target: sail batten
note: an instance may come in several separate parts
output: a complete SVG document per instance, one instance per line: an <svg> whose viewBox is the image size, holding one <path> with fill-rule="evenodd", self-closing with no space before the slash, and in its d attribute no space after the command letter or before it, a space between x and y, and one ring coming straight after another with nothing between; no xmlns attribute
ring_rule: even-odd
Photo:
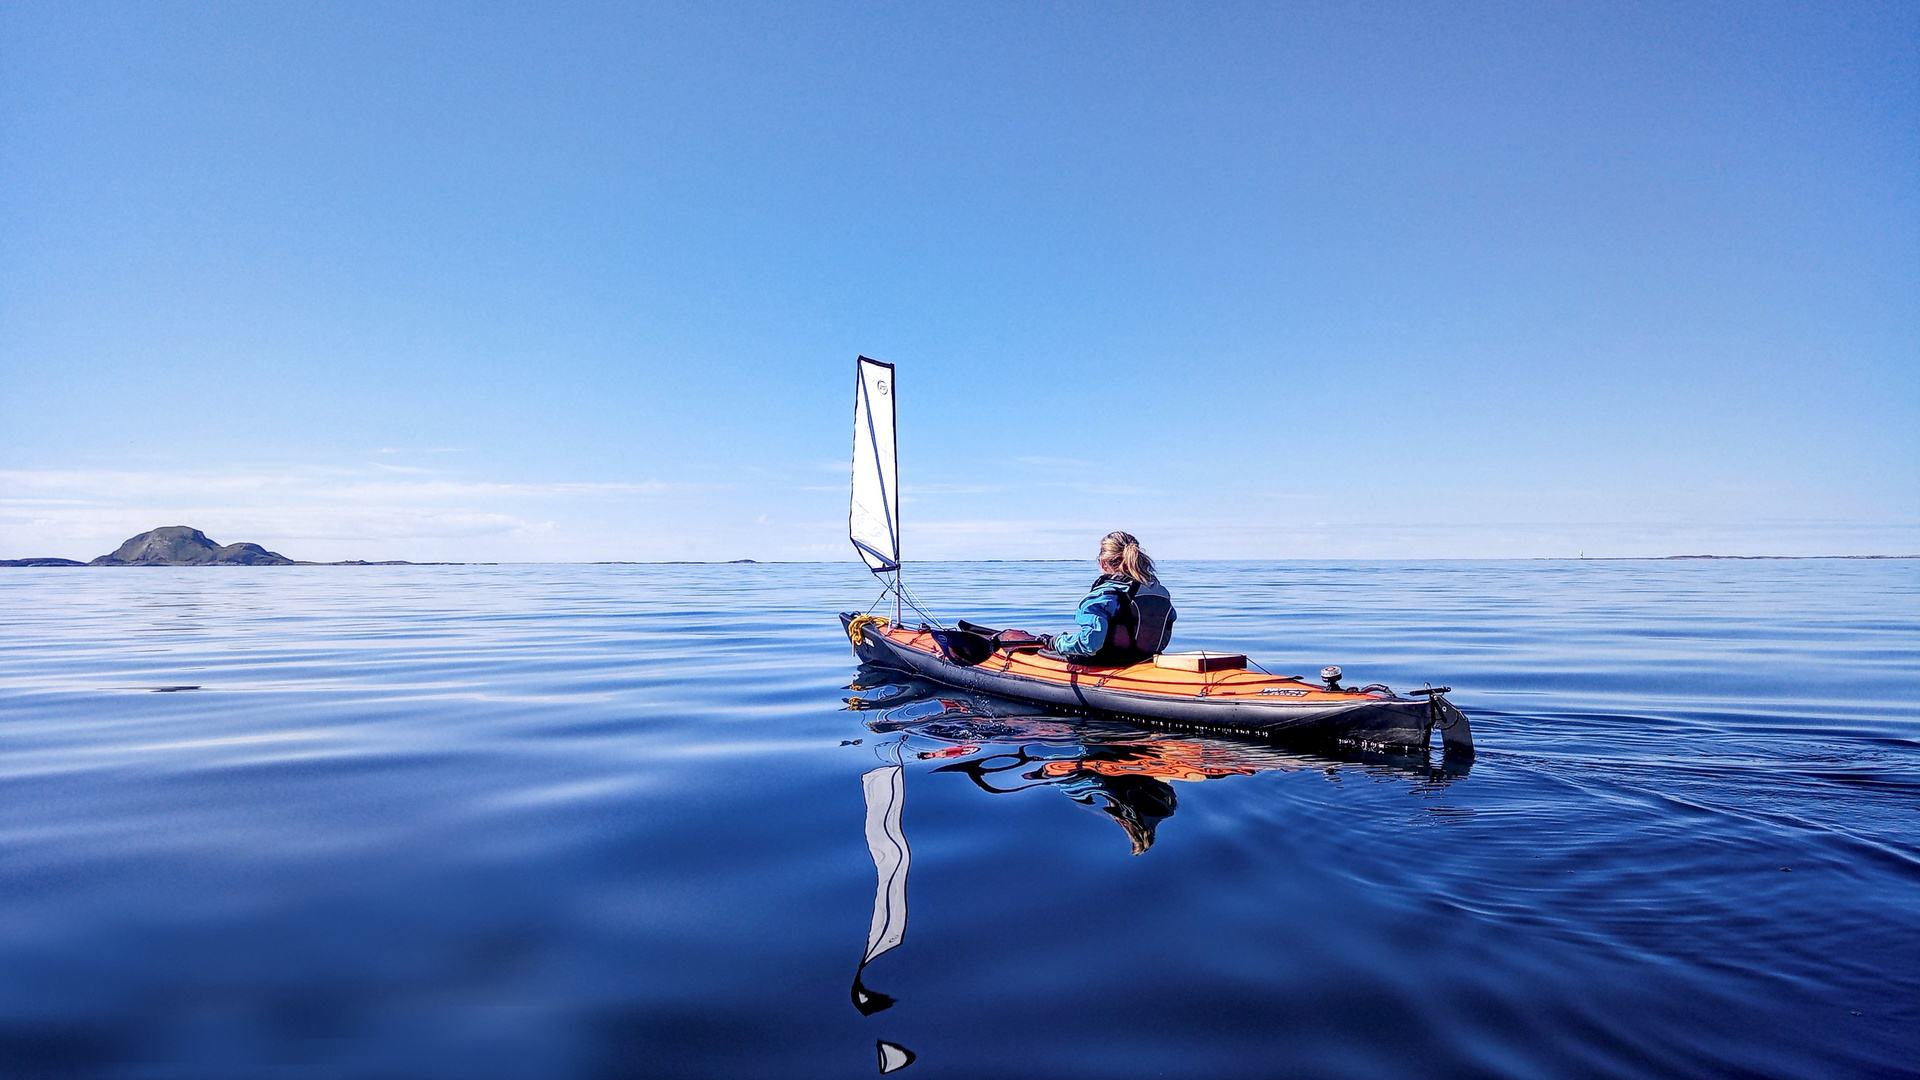
<svg viewBox="0 0 1920 1080"><path fill-rule="evenodd" d="M862 559L876 575L898 571L900 563L899 504L893 366L861 356L857 358L850 539Z"/></svg>

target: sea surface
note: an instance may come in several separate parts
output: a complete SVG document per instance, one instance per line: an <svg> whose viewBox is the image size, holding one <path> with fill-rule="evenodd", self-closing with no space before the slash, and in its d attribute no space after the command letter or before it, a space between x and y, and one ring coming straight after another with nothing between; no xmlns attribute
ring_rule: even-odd
<svg viewBox="0 0 1920 1080"><path fill-rule="evenodd" d="M907 1077L1873 1077L1920 1075L1920 561L1807 560L1172 564L1164 574L1181 611L1174 647L1241 650L1283 674L1342 664L1351 683L1444 684L1471 718L1477 756L1290 747L1078 721L858 668L835 616L874 603L876 582L852 564L10 569L0 581L0 1077L383 1078L862 1077L889 1066ZM908 583L933 614L1040 631L1062 629L1094 568L1069 562L912 565ZM907 864L904 935L865 966L879 880L866 829L870 797L894 781Z"/></svg>

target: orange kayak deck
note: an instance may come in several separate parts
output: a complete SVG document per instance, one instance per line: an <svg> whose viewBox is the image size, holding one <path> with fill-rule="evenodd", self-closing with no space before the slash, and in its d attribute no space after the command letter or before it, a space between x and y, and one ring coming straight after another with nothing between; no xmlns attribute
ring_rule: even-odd
<svg viewBox="0 0 1920 1080"><path fill-rule="evenodd" d="M1241 668L1201 672L1162 667L1150 661L1123 667L1091 667L1031 651L995 651L979 664L967 665L948 659L928 627L899 627L845 612L840 616L860 661L964 689L1037 704L1056 712L1109 714L1196 730L1305 738L1332 738L1385 746L1426 747L1436 726L1442 730L1448 747L1471 753L1471 738L1465 716L1439 693L1404 698L1381 686L1337 690L1288 676Z"/></svg>
<svg viewBox="0 0 1920 1080"><path fill-rule="evenodd" d="M1304 681L1300 676L1282 676L1245 669L1193 672L1161 667L1150 661L1123 667L1091 667L1045 656L1036 651L999 652L974 668L985 672L1019 676L1057 683L1184 698L1234 698L1287 697L1302 701L1352 703L1358 701L1391 699L1391 693L1356 689L1330 690ZM930 631L890 626L882 634L899 646L937 657L941 652Z"/></svg>

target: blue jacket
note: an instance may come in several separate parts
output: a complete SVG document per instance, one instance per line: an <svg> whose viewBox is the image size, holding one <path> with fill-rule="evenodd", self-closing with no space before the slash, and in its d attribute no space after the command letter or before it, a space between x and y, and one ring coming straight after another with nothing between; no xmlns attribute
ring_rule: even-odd
<svg viewBox="0 0 1920 1080"><path fill-rule="evenodd" d="M1111 620L1119 614L1126 587L1122 582L1103 580L1097 583L1092 590L1081 602L1076 613L1076 625L1073 630L1054 635L1053 650L1064 655L1089 656L1097 652L1106 644Z"/></svg>
<svg viewBox="0 0 1920 1080"><path fill-rule="evenodd" d="M1076 613L1076 624L1074 630L1054 635L1053 652L1069 656L1091 656L1101 650L1107 643L1112 620L1120 614L1127 587L1126 581L1108 579L1103 576L1081 602ZM1157 583L1140 587L1140 591L1166 596L1166 590Z"/></svg>

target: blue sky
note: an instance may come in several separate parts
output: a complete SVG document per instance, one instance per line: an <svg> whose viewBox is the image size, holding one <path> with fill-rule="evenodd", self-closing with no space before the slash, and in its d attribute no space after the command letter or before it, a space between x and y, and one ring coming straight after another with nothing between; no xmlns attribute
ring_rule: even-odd
<svg viewBox="0 0 1920 1080"><path fill-rule="evenodd" d="M1909 4L1115 5L104 5L4 3L0 34L0 556L94 556L141 529L178 522L307 558L515 559L852 558L844 533L854 354L899 364L907 558L1086 557L1099 534L1120 526L1172 559L1920 553L1920 8Z"/></svg>

